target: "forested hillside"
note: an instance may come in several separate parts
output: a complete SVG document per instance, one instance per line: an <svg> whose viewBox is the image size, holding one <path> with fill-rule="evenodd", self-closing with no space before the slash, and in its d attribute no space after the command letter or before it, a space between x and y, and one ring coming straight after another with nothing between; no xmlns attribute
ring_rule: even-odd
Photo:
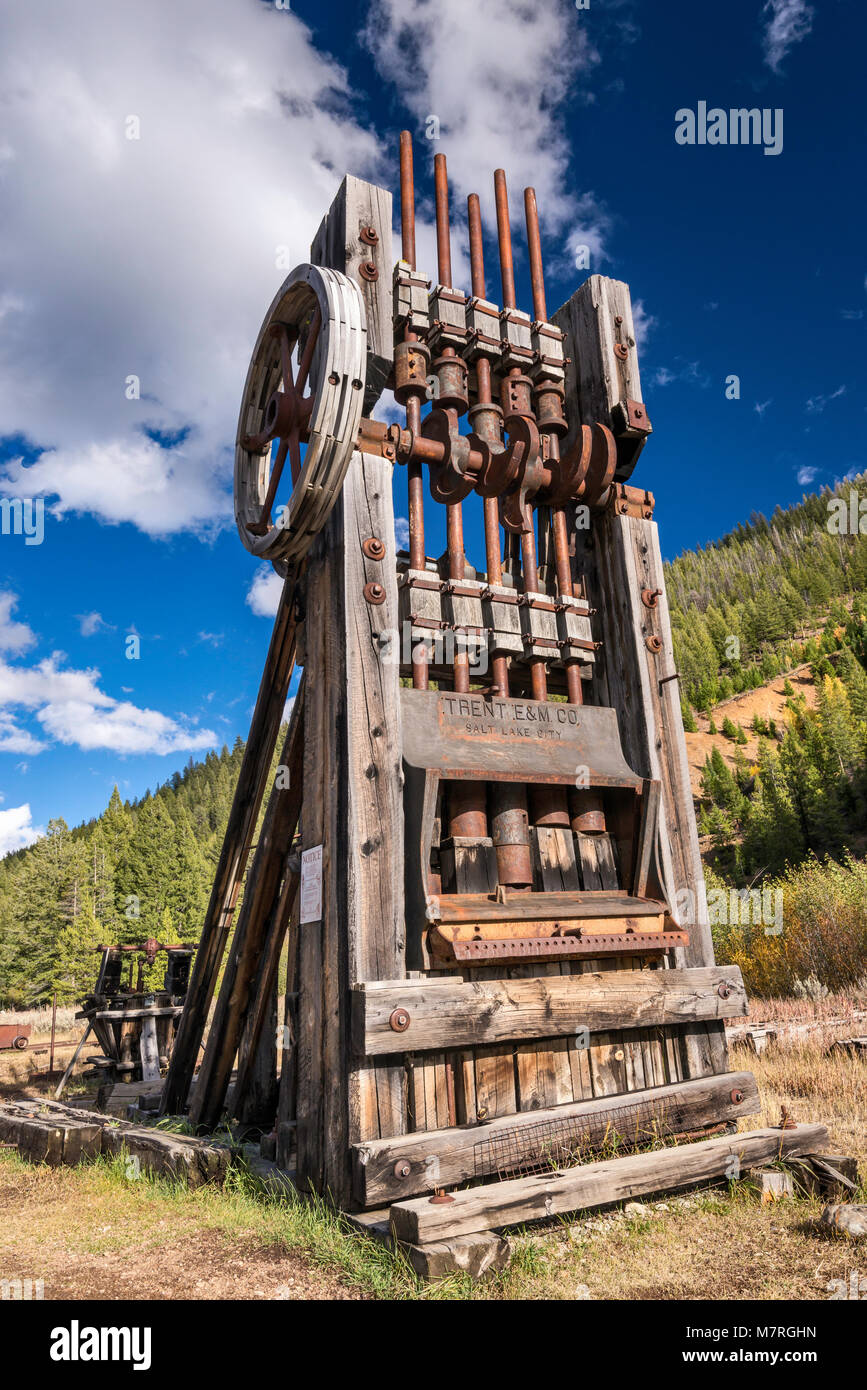
<svg viewBox="0 0 867 1390"><path fill-rule="evenodd" d="M62 819L52 820L39 842L0 861L0 1007L24 1007L46 1001L56 987L61 1002L75 1001L92 985L98 960L93 948L101 943L134 943L152 935L164 943L198 939L244 748L240 737L231 751L212 752L139 801L123 803L116 787L101 817L71 830Z"/></svg>
<svg viewBox="0 0 867 1390"><path fill-rule="evenodd" d="M862 475L832 491L827 489L784 511L777 507L770 520L757 514L720 540L686 553L664 567L683 694L695 709L707 709L736 693L761 684L797 664L819 658L821 645L814 634L823 628L831 601L867 593L867 515L862 520L863 531L839 531L839 514L845 509L845 525L851 522L848 505L850 492L867 498L867 475Z"/></svg>
<svg viewBox="0 0 867 1390"><path fill-rule="evenodd" d="M716 872L736 886L767 880L817 857L838 860L823 890L832 897L848 892L855 912L864 866L846 869L847 855L863 856L867 847L867 534L828 529L835 499L867 483L863 477L766 518L758 516L711 545L686 553L666 567L686 728L695 728L695 710L712 715L717 703L809 662L819 695L813 709L792 692L782 721L757 727L758 751L749 763L741 750L743 735L730 719L719 723L737 756L731 768L716 750L705 768L699 823ZM232 749L209 754L136 803L123 803L116 788L102 816L73 830L58 818L35 845L0 861L0 1007L30 1006L48 999L56 987L62 1002L79 999L93 980L98 942L132 943L152 935L163 941L197 940L243 751L240 738ZM852 959L867 928L867 906L854 924ZM787 891L796 896L799 887L789 878Z"/></svg>
<svg viewBox="0 0 867 1390"><path fill-rule="evenodd" d="M867 530L842 530L835 521L851 524L849 497L865 480L863 476L766 519L760 515L713 544L681 556L666 568L686 729L696 728L693 710L710 712L710 731L717 731L712 708L737 693L758 686L808 662L819 695L813 709L789 687L784 721L751 726L759 738L757 755L749 764L738 745L746 742L743 731L726 719L719 728L734 743L735 767L731 769L716 749L706 767L698 828L712 839L718 868L740 885L760 874L775 874L809 856L864 854L867 815Z"/></svg>

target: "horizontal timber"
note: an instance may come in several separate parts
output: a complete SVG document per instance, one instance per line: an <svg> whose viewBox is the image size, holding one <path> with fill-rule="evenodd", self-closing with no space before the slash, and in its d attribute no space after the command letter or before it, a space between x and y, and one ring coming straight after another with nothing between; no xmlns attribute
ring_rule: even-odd
<svg viewBox="0 0 867 1390"><path fill-rule="evenodd" d="M747 996L738 966L716 966L681 970L623 970L509 980L399 981L354 986L352 1000L352 1031L354 1048L359 1055L373 1056L569 1035L584 1027L594 1031L666 1025L732 1018L748 1014ZM401 1031L394 1031L393 1015L400 1014Z"/></svg>
<svg viewBox="0 0 867 1390"><path fill-rule="evenodd" d="M439 1204L426 1197L395 1203L390 1210L390 1221L395 1237L418 1245L476 1231L501 1228L569 1212L599 1207L637 1196L691 1186L731 1174L732 1158L737 1158L741 1173L754 1164L823 1151L829 1142L826 1127L816 1124L801 1124L789 1130L767 1128L554 1171L536 1176L480 1186L453 1193L451 1202Z"/></svg>
<svg viewBox="0 0 867 1390"><path fill-rule="evenodd" d="M617 1114L626 1106L661 1118L667 1133L680 1133L758 1113L760 1107L756 1082L749 1071L704 1077L695 1080L542 1109L501 1116L482 1124L422 1132L355 1144L353 1158L355 1196L364 1207L394 1201L439 1187L448 1187L490 1172L480 1165L480 1147L493 1154L501 1136L517 1136L519 1148L524 1131L529 1136L548 1121L558 1124L593 1120L596 1127L610 1112L613 1123L623 1128Z"/></svg>

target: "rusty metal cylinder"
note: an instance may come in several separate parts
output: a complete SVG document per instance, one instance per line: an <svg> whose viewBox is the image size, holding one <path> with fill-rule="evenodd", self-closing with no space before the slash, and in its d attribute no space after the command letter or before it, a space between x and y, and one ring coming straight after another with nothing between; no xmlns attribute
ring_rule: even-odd
<svg viewBox="0 0 867 1390"><path fill-rule="evenodd" d="M497 782L490 785L490 813L491 833L496 853L498 880L501 885L518 889L533 887L533 872L530 846L526 791L522 784Z"/></svg>
<svg viewBox="0 0 867 1390"><path fill-rule="evenodd" d="M471 781L465 782L448 780L448 802L449 836L474 839L486 838L488 833L483 784Z"/></svg>
<svg viewBox="0 0 867 1390"><path fill-rule="evenodd" d="M518 371L515 371L502 381L501 388L501 402L506 417L514 415L532 415L532 396L533 384L531 379Z"/></svg>
<svg viewBox="0 0 867 1390"><path fill-rule="evenodd" d="M395 398L404 406L415 397L423 401L427 394L427 378L430 373L430 351L426 345L418 341L404 341L396 345L394 351L394 364Z"/></svg>
<svg viewBox="0 0 867 1390"><path fill-rule="evenodd" d="M602 797L590 791L576 791L571 793L569 798L572 830L578 833L593 835L606 833L606 821Z"/></svg>
<svg viewBox="0 0 867 1390"><path fill-rule="evenodd" d="M535 413L540 432L564 436L568 431L568 423L565 417L563 408L564 394L563 387L547 384L538 388L535 401Z"/></svg>
<svg viewBox="0 0 867 1390"><path fill-rule="evenodd" d="M446 409L452 408L461 413L466 410L469 402L468 385L468 368L466 362L452 352L446 351L434 361L433 367L437 380L437 391L433 401L434 406Z"/></svg>
<svg viewBox="0 0 867 1390"><path fill-rule="evenodd" d="M531 818L534 824L545 827L570 828L569 806L566 786L551 784L533 784L529 788Z"/></svg>

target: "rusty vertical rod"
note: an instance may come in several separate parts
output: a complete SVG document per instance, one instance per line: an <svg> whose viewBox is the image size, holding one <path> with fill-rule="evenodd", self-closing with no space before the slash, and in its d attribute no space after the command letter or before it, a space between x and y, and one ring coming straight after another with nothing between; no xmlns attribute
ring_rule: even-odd
<svg viewBox="0 0 867 1390"><path fill-rule="evenodd" d="M400 137L400 188L402 257L414 271L416 267L414 182L412 140L410 131L402 131ZM409 527L410 569L424 572L426 561L423 498L424 494L421 461L413 460L407 464ZM428 689L428 669L427 650L423 641L412 649L412 679L414 689ZM421 402L419 396L413 395L406 400L406 427L418 438L421 425ZM405 330L405 341L417 341L417 335L408 326Z"/></svg>
<svg viewBox="0 0 867 1390"><path fill-rule="evenodd" d="M498 169L494 173L495 196L503 305L507 310L516 308L513 257L507 188L504 170ZM535 535L530 507L529 527L520 536L521 559L525 593L538 590L538 578ZM530 661L531 693L535 700L547 700L547 679L544 658L532 657ZM508 381L522 377L520 367L514 367L509 370L507 379L503 384L504 411L509 412Z"/></svg>
<svg viewBox="0 0 867 1390"><path fill-rule="evenodd" d="M437 153L434 160L436 231L438 271L438 279L440 284L448 287L452 285L447 169L445 154Z"/></svg>
<svg viewBox="0 0 867 1390"><path fill-rule="evenodd" d="M449 287L451 282L451 263L447 168L445 156L437 153L434 162L437 258L439 283ZM461 503L447 504L447 549L450 581L459 583L463 581L465 573L465 555ZM466 648L460 649L456 638L454 656L454 690L464 694L470 690L469 656ZM442 346L442 357L456 357L454 347Z"/></svg>
<svg viewBox="0 0 867 1390"><path fill-rule="evenodd" d="M533 883L526 789L522 784L499 781L489 785L490 824L497 862L498 882L515 889L531 888ZM468 217L473 295L484 300L486 293L481 216L478 196L473 194L468 197ZM484 521L487 577L489 584L502 585L502 561L498 503L496 498L484 498ZM491 364L487 357L479 356L476 363L478 405L492 404ZM509 671L507 658L501 654L492 657L493 682L497 694L505 699L509 697Z"/></svg>
<svg viewBox="0 0 867 1390"><path fill-rule="evenodd" d="M449 833L452 838L484 839L488 834L484 783L454 781L449 784L448 799ZM445 156L437 154L434 161L438 278L440 284L451 286L451 265L447 169ZM450 581L459 583L464 579L465 561L462 510L458 503L447 505L447 550ZM461 651L456 640L454 655L454 691L465 694L470 688L469 655L465 647ZM457 356L453 347L443 346L441 355L446 358ZM457 411L450 407L447 413L457 421Z"/></svg>
<svg viewBox="0 0 867 1390"><path fill-rule="evenodd" d="M412 138L410 131L402 131L400 135L400 187L402 258L414 270L416 266L415 227L415 210Z"/></svg>
<svg viewBox="0 0 867 1390"><path fill-rule="evenodd" d="M535 190L530 186L524 190L525 214L534 315L537 321L547 322L547 313L538 211ZM551 514L557 584L561 597L571 597L573 593L571 563L566 515L562 508L554 508ZM583 704L583 697L580 664L576 659L564 661L568 696L570 703ZM559 439L555 430L548 430L548 458L554 465L559 459Z"/></svg>

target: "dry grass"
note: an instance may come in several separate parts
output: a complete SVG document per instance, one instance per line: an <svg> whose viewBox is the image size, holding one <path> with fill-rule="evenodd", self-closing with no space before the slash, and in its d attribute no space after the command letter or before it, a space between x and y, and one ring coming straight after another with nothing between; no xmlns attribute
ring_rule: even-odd
<svg viewBox="0 0 867 1390"><path fill-rule="evenodd" d="M23 1011L0 1010L0 1024L13 1023L24 1026L31 1025L33 1039L50 1037L52 1017L52 1010L50 1006ZM76 1006L57 1006L57 1035L66 1035L76 1030L79 1025L75 1022Z"/></svg>
<svg viewBox="0 0 867 1390"><path fill-rule="evenodd" d="M593 1213L515 1235L513 1263L505 1274L477 1285L460 1275L430 1287L420 1284L406 1264L350 1230L331 1211L296 1201L267 1199L243 1176L225 1190L172 1188L169 1184L127 1180L122 1166L104 1163L68 1171L29 1167L14 1154L0 1152L0 1271L4 1277L45 1278L47 1297L336 1298L503 1300L828 1299L829 1284L864 1266L865 1256L848 1241L824 1237L817 1223L823 1202L797 1198L765 1206L744 1186L716 1188L643 1204L639 1214ZM867 1063L855 1057L825 1055L825 1043L814 1040L770 1046L759 1058L737 1046L731 1052L731 1068L753 1070L759 1085L762 1115L744 1120L744 1128L777 1121L783 1103L797 1120L826 1122L833 1150L858 1156L867 1175Z"/></svg>
<svg viewBox="0 0 867 1390"><path fill-rule="evenodd" d="M757 1079L762 1107L761 1120L744 1122L742 1127L753 1127L757 1124L775 1124L779 1121L781 1105L785 1104L792 1118L800 1122L821 1122L827 1125L833 1151L855 1155L867 1171L867 1062L857 1057L827 1051L827 1038L795 1040L769 1045L758 1058L741 1045L730 1050L730 1064L733 1069L751 1070ZM844 1036L846 1029L837 1030Z"/></svg>

